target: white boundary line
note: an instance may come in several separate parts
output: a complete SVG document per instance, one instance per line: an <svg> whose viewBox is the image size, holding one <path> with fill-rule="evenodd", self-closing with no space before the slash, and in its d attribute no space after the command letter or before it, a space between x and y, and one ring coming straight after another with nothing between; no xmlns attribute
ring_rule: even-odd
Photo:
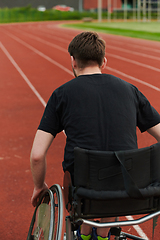
<svg viewBox="0 0 160 240"><path fill-rule="evenodd" d="M131 76L120 71L115 69L108 66L106 66L106 70L107 69L120 75L122 75L122 76L137 82L147 86L148 87L153 89L159 92L160 92L160 88L157 87L151 84L141 80L137 78Z"/></svg>
<svg viewBox="0 0 160 240"><path fill-rule="evenodd" d="M141 238L146 239L144 240L149 240L149 239L143 231L139 226L140 225L133 225L132 227L134 228ZM125 217L129 220L133 220L135 219L131 216L127 216Z"/></svg>
<svg viewBox="0 0 160 240"><path fill-rule="evenodd" d="M126 62L134 64L142 67L147 68L154 71L160 72L160 68L158 68L142 63L138 62L134 60L133 60L123 57L113 54L107 53L107 55L117 59L119 59L123 61L127 61Z"/></svg>
<svg viewBox="0 0 160 240"><path fill-rule="evenodd" d="M23 72L21 69L9 53L0 41L0 47L4 53L8 58L13 65L25 81L28 85L30 88L34 93L45 108L46 105L46 102L44 100L32 84L27 77Z"/></svg>
<svg viewBox="0 0 160 240"><path fill-rule="evenodd" d="M33 39L49 46L53 47L62 51L66 53L67 53L66 49L62 47L61 47L58 45L45 40L41 38L36 36L29 33L23 32L22 34L27 36ZM68 42L69 41L64 40L67 44ZM18 30L17 32L19 32ZM59 42L59 39L58 40Z"/></svg>
<svg viewBox="0 0 160 240"><path fill-rule="evenodd" d="M62 65L55 61L51 58L38 50L22 40L17 37L16 38L13 34L7 33L8 37L9 36L15 40L20 43L34 52L47 60L58 67L65 71L69 74L73 76L73 72Z"/></svg>
<svg viewBox="0 0 160 240"><path fill-rule="evenodd" d="M155 60L160 61L160 57L158 57L151 55L143 53L137 52L133 50L130 50L119 47L113 46L109 44L107 44L107 48L110 49L112 49L124 52L125 53L129 53L134 55L141 56L147 58L149 58Z"/></svg>
<svg viewBox="0 0 160 240"><path fill-rule="evenodd" d="M151 45L146 46L145 47L143 43L142 43L138 45L137 42L138 41L134 42L136 41L127 41L126 43L120 39L116 40L116 39L114 36L114 40L112 36L112 38L108 38L109 36L108 34L107 37L104 37L106 42L109 40L115 43L115 45L120 45L118 46L123 45L123 47L125 43L126 44L126 46L134 48L137 48L141 50L146 50L148 52L153 52L157 53L155 54L160 53L160 49L158 49L155 47L153 48L149 46ZM153 47L155 45L153 40L152 43ZM133 38L131 39L126 39L129 40L133 40L133 39ZM113 35L116 36L116 37L119 35ZM139 39L135 39L134 40L138 40ZM146 40L144 39L143 39L144 41ZM158 43L157 41L156 43Z"/></svg>

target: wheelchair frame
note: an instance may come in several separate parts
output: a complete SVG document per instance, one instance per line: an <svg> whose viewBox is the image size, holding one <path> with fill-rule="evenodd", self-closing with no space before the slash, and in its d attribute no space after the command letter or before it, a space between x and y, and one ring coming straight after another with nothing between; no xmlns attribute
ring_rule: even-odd
<svg viewBox="0 0 160 240"><path fill-rule="evenodd" d="M65 216L64 195L63 188L61 188L61 186L56 184L52 186L49 190L45 191L41 197L33 215L33 216L28 234L27 240L33 240L31 239L38 240L64 240L62 239L69 240L75 240L76 238L74 232L78 227L80 225L84 223L97 228L97 227L104 228L102 227L112 228L116 228L120 229L120 233L119 235L113 234L114 235L116 240L123 240L127 239L140 240L147 240L140 237L126 233L121 231L121 227L128 226L138 225L156 217L160 215L160 211L153 213L147 215L138 219L134 220L119 221L103 223L99 223L95 221L91 221L86 219L80 218L74 219L72 215ZM48 238L45 238L43 234L43 236L38 236L38 237L34 235L34 227L36 220L36 212L37 212L40 205L44 203L48 203L51 202L50 217L50 226L48 234ZM55 198L58 198L58 219L55 218L55 208L57 208L57 203L55 202ZM66 223L66 234L65 231L65 221ZM57 229L55 229L55 228L56 223L57 224ZM53 195L56 194L56 197ZM57 221L58 221L58 225L56 222ZM42 230L45 231L45 229Z"/></svg>
<svg viewBox="0 0 160 240"><path fill-rule="evenodd" d="M117 221L113 222L101 223L94 221L95 218L117 217L116 214L119 216L133 215L129 213L125 214L128 208L123 207L122 215L117 214L114 210L113 215L109 215L105 207L105 214L101 213L100 212L98 216L96 213L92 214L95 204L97 200L95 201L91 208L92 209L91 213L83 211L83 209L81 213L82 204L81 200L87 201L83 195L85 195L83 191L79 191L80 195L78 197L78 189L82 190L85 188L80 189L82 185L86 182L80 179L80 185L79 182L79 177L80 175L78 165L76 167L76 177L78 176L76 184L72 185L70 174L66 173L64 177L64 187L61 188L61 186L57 184L53 185L49 190L45 191L40 199L33 215L28 235L27 240L63 240L64 238L67 240L75 240L75 236L74 233L80 225L84 223L89 225L93 227L104 228L102 227L110 228L112 235L114 235L116 240L134 239L137 240L147 240L140 237L125 233L121 231L121 227L125 226L129 226L138 225L152 219L158 218L160 214L160 194L159 173L160 169L159 156L157 157L157 154L160 155L160 142L148 148L142 150L138 150L141 158L143 153L145 153L144 157L149 156L148 163L151 159L150 156L157 158L152 168L153 173L158 162L158 170L156 170L156 176L151 176L155 179L158 179L158 187L151 184L150 188L152 191L145 187L142 191L138 189L143 194L148 194L150 195L145 195L144 199L148 198L152 200L151 209L149 209L150 204L146 205L146 213L145 208L141 208L139 213L133 208L134 215L149 214L145 216L135 220ZM42 215L39 211L41 205L47 205L46 209L49 209L50 213L48 215L49 221L47 218L48 225L42 223L47 220L46 219L47 212L44 211ZM80 150L80 157L78 161L80 162L87 150ZM86 153L92 155L97 154L93 150ZM43 234L37 235L37 228L39 232L43 232ZM69 213L67 217L65 217L66 213L66 208ZM132 191L128 192L128 198L130 202L130 192ZM127 195L123 193L121 201L123 202L123 197ZM64 236L65 228L65 220L66 222L66 233ZM130 157L130 153L133 154L130 151L126 158ZM151 194L153 190L154 192L153 197ZM109 199L108 201L112 203L112 200ZM143 204L143 200L140 205L141 207ZM85 159L85 163L89 160ZM95 191L93 196L96 196ZM155 240L154 235L153 236L153 240ZM46 234L47 230L50 231ZM117 158L120 158L119 154ZM121 162L121 159L117 160ZM134 194L137 194L136 190ZM132 210L132 207L128 209ZM87 219L93 219L92 221ZM140 198L136 196L137 199ZM103 199L98 199L101 201ZM147 156L146 154L147 149ZM105 197L106 200L106 194Z"/></svg>

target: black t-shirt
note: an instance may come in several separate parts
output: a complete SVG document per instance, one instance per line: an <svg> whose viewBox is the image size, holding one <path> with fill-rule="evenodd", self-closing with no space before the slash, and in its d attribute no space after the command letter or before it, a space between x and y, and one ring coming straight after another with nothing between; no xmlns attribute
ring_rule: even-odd
<svg viewBox="0 0 160 240"><path fill-rule="evenodd" d="M144 95L134 86L114 76L106 74L95 74L91 75L82 75L64 84L54 91L49 100L46 107L38 129L51 133L55 138L56 134L64 130L67 136L64 156L63 169L66 170L73 171L73 166L74 156L73 151L76 146L87 149L106 151L110 151L134 149L137 148L136 125L143 132L159 123L160 123L160 116L156 110L151 105Z"/></svg>

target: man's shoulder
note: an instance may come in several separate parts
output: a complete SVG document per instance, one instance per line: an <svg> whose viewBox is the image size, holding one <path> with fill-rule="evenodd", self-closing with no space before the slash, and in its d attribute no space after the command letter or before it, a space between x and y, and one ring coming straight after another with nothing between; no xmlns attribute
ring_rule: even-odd
<svg viewBox="0 0 160 240"><path fill-rule="evenodd" d="M76 83L78 79L78 77L74 78L70 80L58 87L58 89L61 89L66 88L72 85L76 84Z"/></svg>
<svg viewBox="0 0 160 240"><path fill-rule="evenodd" d="M57 97L61 97L67 94L67 93L69 94L74 91L74 89L78 87L78 79L76 78L74 78L70 80L69 81L61 85L53 91L52 95L56 96Z"/></svg>
<svg viewBox="0 0 160 240"><path fill-rule="evenodd" d="M124 85L126 85L132 87L136 87L134 85L116 76L111 74L102 74L102 76L105 80L106 77L106 80L110 81L110 82L118 84L118 83Z"/></svg>

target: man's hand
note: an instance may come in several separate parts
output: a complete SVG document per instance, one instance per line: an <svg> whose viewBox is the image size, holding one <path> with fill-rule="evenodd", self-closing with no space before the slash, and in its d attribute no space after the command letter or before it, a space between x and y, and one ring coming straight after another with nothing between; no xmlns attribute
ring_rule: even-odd
<svg viewBox="0 0 160 240"><path fill-rule="evenodd" d="M37 204L42 193L47 189L48 189L48 187L46 183L44 183L43 188L40 189L34 188L31 200L32 205L33 205L35 208Z"/></svg>

